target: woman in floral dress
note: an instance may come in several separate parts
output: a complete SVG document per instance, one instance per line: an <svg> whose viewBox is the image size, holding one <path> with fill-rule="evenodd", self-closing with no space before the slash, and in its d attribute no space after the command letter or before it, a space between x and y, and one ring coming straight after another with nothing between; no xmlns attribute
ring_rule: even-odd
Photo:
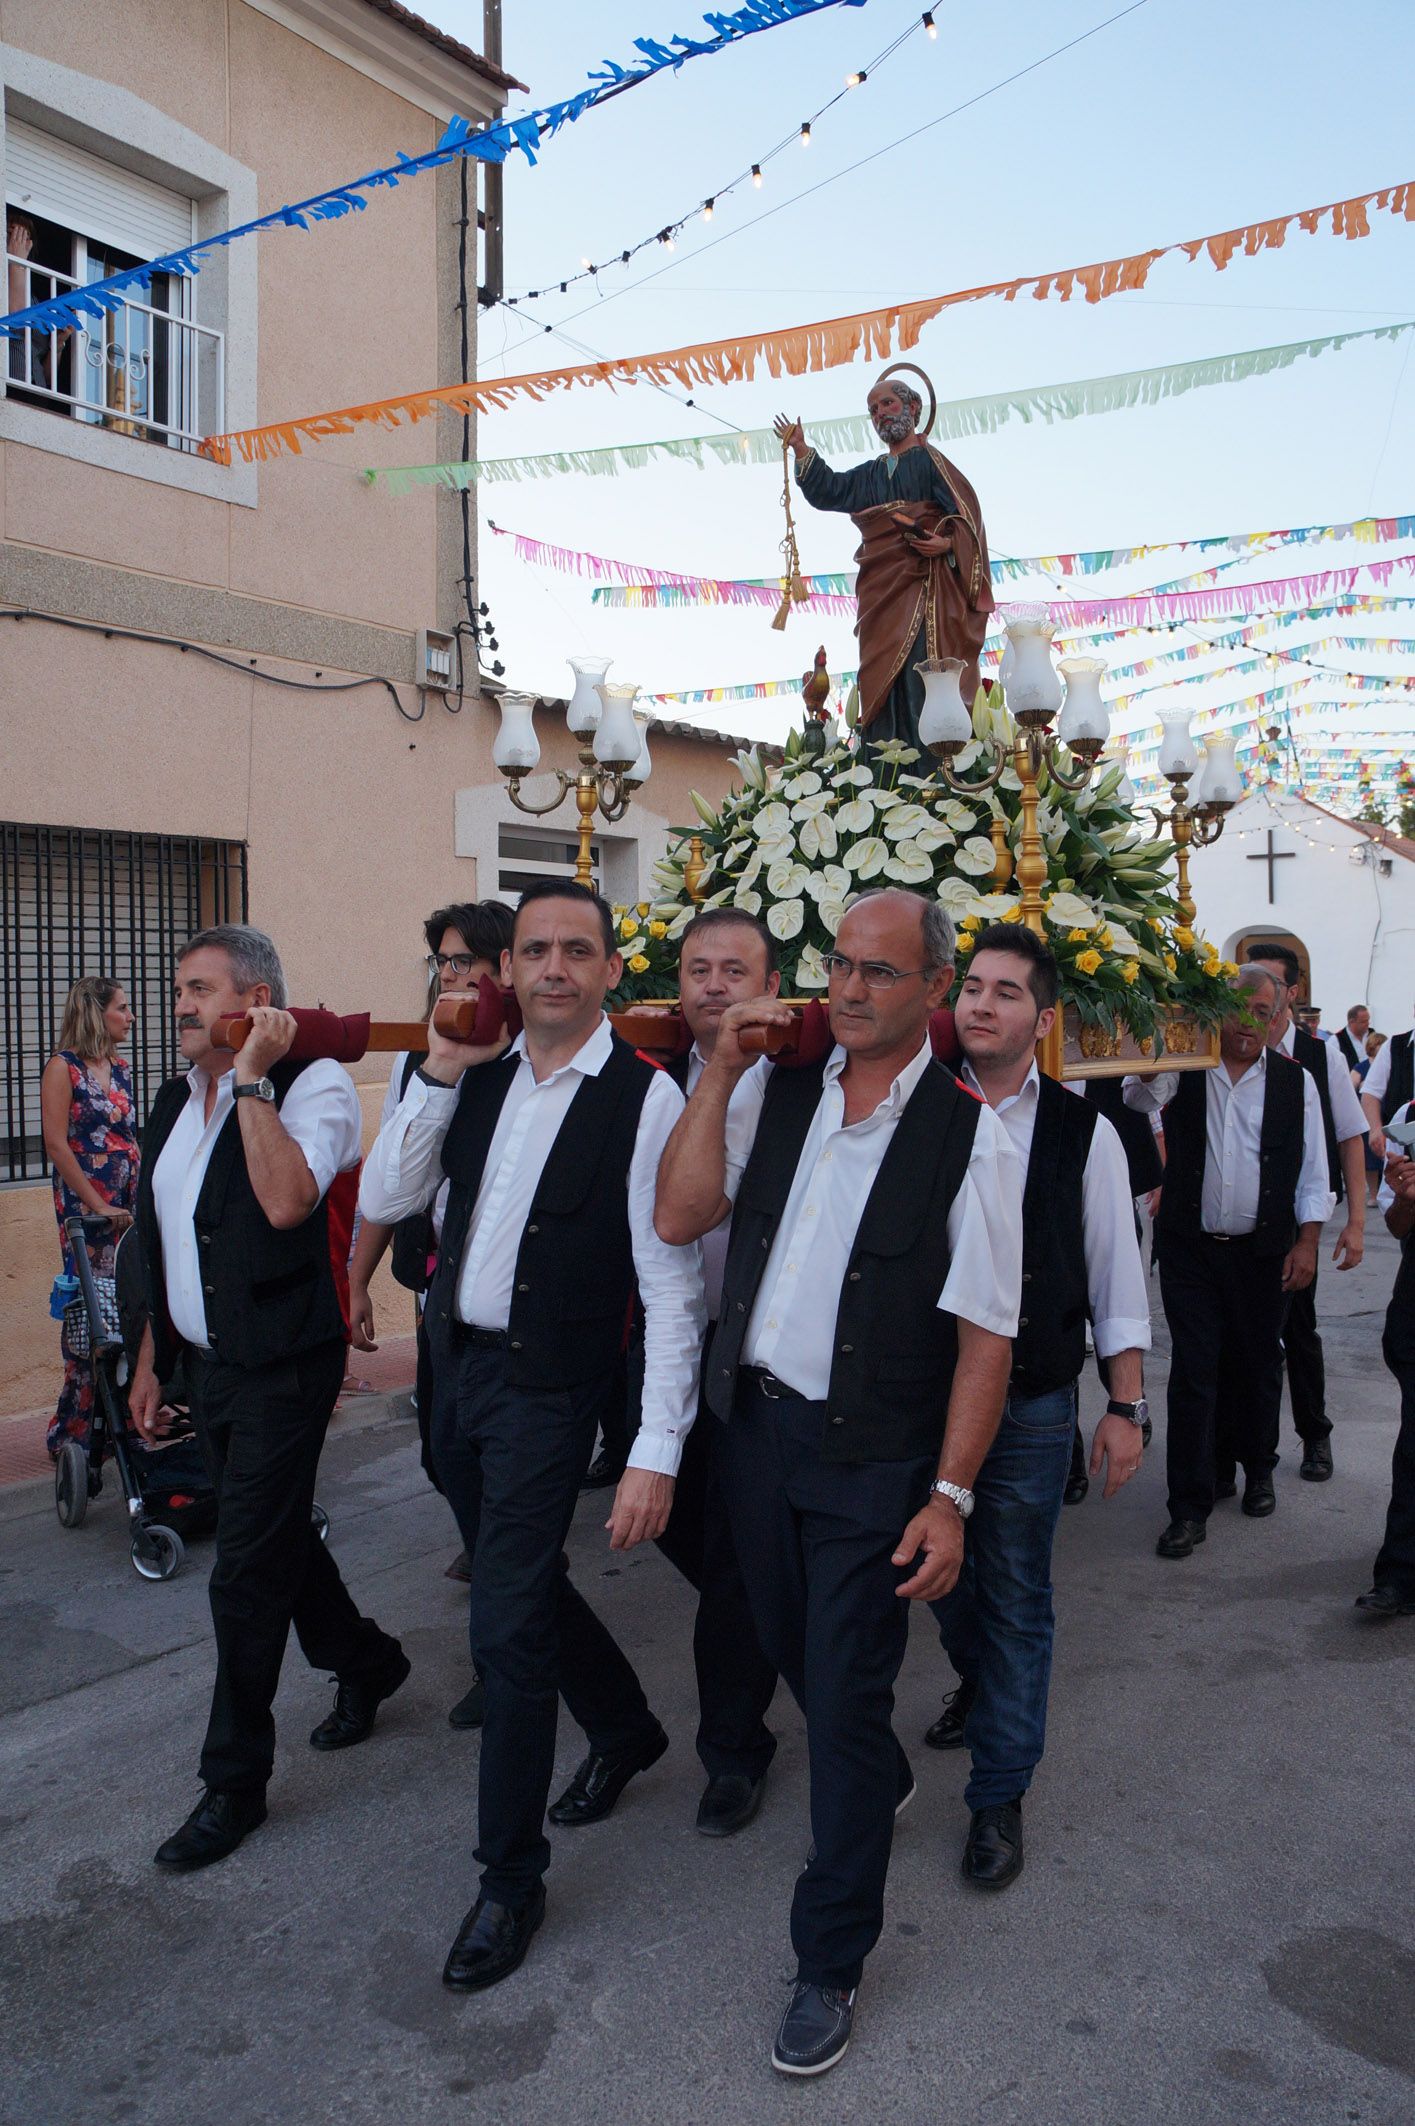
<svg viewBox="0 0 1415 2126"><path fill-rule="evenodd" d="M41 1084L41 1108L45 1145L53 1166L54 1199L65 1273L76 1274L64 1221L82 1215L89 1260L96 1276L112 1276L118 1239L133 1221L138 1182L139 1154L130 1071L116 1051L128 1038L134 1016L121 985L109 978L88 976L76 982L66 1002L58 1052L46 1063ZM88 1363L66 1360L57 1410L48 1427L47 1446L52 1459L69 1438L87 1444L94 1388Z"/></svg>

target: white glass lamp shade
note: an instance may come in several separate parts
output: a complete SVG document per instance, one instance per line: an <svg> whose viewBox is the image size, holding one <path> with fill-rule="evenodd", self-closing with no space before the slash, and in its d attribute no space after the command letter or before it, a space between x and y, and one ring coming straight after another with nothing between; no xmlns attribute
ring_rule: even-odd
<svg viewBox="0 0 1415 2126"><path fill-rule="evenodd" d="M1136 803L1137 793L1127 771L1123 771L1121 779L1115 794L1116 800L1127 808L1133 810Z"/></svg>
<svg viewBox="0 0 1415 2126"><path fill-rule="evenodd" d="M1015 610L1006 623L1012 663L1004 686L1006 704L1015 717L1033 724L1048 724L1062 703L1062 686L1052 661L1051 647L1055 629L1049 618Z"/></svg>
<svg viewBox="0 0 1415 2126"><path fill-rule="evenodd" d="M1206 742L1204 766L1198 789L1198 801L1206 805L1229 806L1239 801L1243 794L1242 778L1236 760L1236 738L1211 736Z"/></svg>
<svg viewBox="0 0 1415 2126"><path fill-rule="evenodd" d="M924 700L919 719L919 736L923 745L940 757L945 757L959 750L973 738L972 719L961 693L960 675L964 668L962 661L956 658L922 661L914 667L921 677L924 689Z"/></svg>
<svg viewBox="0 0 1415 2126"><path fill-rule="evenodd" d="M602 712L594 734L594 757L599 764L613 771L624 772L633 767L641 751L641 739L633 711L638 692L637 684L614 684L600 683L597 690L602 701Z"/></svg>
<svg viewBox="0 0 1415 2126"><path fill-rule="evenodd" d="M500 727L493 745L493 759L498 769L508 777L529 775L535 771L540 758L540 749L533 723L534 698L525 693L507 692L500 697Z"/></svg>
<svg viewBox="0 0 1415 2126"><path fill-rule="evenodd" d="M634 720L639 736L639 753L624 778L626 785L638 789L649 779L652 767L648 740L649 720L648 715L636 715Z"/></svg>
<svg viewBox="0 0 1415 2126"><path fill-rule="evenodd" d="M600 684L612 662L612 658L585 656L568 660L574 676L574 684L566 712L567 725L572 735L582 739L588 738L597 727L601 716Z"/></svg>
<svg viewBox="0 0 1415 2126"><path fill-rule="evenodd" d="M1191 714L1181 709L1162 713L1162 734L1158 762L1159 772L1166 777L1192 776L1198 768L1197 750L1190 730Z"/></svg>
<svg viewBox="0 0 1415 2126"><path fill-rule="evenodd" d="M1066 680L1066 696L1057 727L1058 737L1069 747L1083 745L1099 749L1109 737L1109 715L1100 695L1100 679L1106 668L1104 660L1095 658L1075 658L1062 661L1060 669Z"/></svg>

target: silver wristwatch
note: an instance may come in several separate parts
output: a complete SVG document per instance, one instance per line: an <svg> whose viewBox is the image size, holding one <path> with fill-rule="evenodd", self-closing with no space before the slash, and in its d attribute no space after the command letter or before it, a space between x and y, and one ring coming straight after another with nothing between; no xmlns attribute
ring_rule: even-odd
<svg viewBox="0 0 1415 2126"><path fill-rule="evenodd" d="M931 1493L939 1495L949 1500L955 1507L961 1519L966 1520L973 1512L975 1500L971 1490L944 1480L937 1480L930 1487Z"/></svg>
<svg viewBox="0 0 1415 2126"><path fill-rule="evenodd" d="M236 1083L233 1089L233 1099L238 1100L243 1097L253 1098L269 1103L274 1103L276 1096L276 1089L271 1078L267 1075L253 1081Z"/></svg>

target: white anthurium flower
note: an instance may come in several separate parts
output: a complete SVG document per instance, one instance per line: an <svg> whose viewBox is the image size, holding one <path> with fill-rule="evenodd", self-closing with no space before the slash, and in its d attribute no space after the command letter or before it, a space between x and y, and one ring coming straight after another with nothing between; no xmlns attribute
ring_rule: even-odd
<svg viewBox="0 0 1415 2126"><path fill-rule="evenodd" d="M803 950L798 964L794 986L799 990L825 990L828 986L828 977L822 963L821 950L813 944L808 944Z"/></svg>
<svg viewBox="0 0 1415 2126"><path fill-rule="evenodd" d="M807 793L791 806L791 819L798 823L827 811L834 801L830 793Z"/></svg>
<svg viewBox="0 0 1415 2126"><path fill-rule="evenodd" d="M805 892L819 903L829 899L843 899L851 889L850 873L840 864L826 864L820 871L811 873L806 882Z"/></svg>
<svg viewBox="0 0 1415 2126"><path fill-rule="evenodd" d="M778 901L769 909L766 919L767 925L773 936L782 942L797 936L803 927L805 913L802 901L798 897Z"/></svg>
<svg viewBox="0 0 1415 2126"><path fill-rule="evenodd" d="M774 898L781 900L799 897L804 890L810 875L809 866L787 856L776 860L768 869L766 882L768 890Z"/></svg>
<svg viewBox="0 0 1415 2126"><path fill-rule="evenodd" d="M990 841L983 836L972 836L954 852L953 862L958 870L976 878L992 871L997 856Z"/></svg>
<svg viewBox="0 0 1415 2126"><path fill-rule="evenodd" d="M1018 897L1006 893L996 892L988 895L972 894L963 911L963 915L976 917L984 922L1005 920L1018 905Z"/></svg>
<svg viewBox="0 0 1415 2126"><path fill-rule="evenodd" d="M953 844L956 838L951 828L941 822L931 820L912 837L913 845L920 850L930 853Z"/></svg>
<svg viewBox="0 0 1415 2126"><path fill-rule="evenodd" d="M932 859L912 841L903 841L895 846L894 853L883 866L885 875L909 886L915 886L931 879L933 874Z"/></svg>
<svg viewBox="0 0 1415 2126"><path fill-rule="evenodd" d="M822 812L803 821L799 829L798 842L802 855L811 860L834 857L838 849L838 837L836 823L828 813Z"/></svg>
<svg viewBox="0 0 1415 2126"><path fill-rule="evenodd" d="M956 917L966 912L976 896L975 889L967 879L950 873L940 881L937 888L937 896L949 914Z"/></svg>
<svg viewBox="0 0 1415 2126"><path fill-rule="evenodd" d="M794 859L797 853L797 845L790 833L765 840L759 845L759 851L764 863L769 867L782 859Z"/></svg>
<svg viewBox="0 0 1415 2126"><path fill-rule="evenodd" d="M710 896L697 903L700 913L723 905L731 898L733 891L733 886L729 884Z"/></svg>
<svg viewBox="0 0 1415 2126"><path fill-rule="evenodd" d="M762 905L762 896L754 890L745 890L739 885L733 896L733 905L750 915L759 916Z"/></svg>
<svg viewBox="0 0 1415 2126"><path fill-rule="evenodd" d="M874 809L870 797L862 795L840 805L835 816L835 824L839 832L867 834L874 822Z"/></svg>
<svg viewBox="0 0 1415 2126"><path fill-rule="evenodd" d="M833 939L836 934L847 912L844 900L832 899L823 901L819 904L818 913L822 923Z"/></svg>
<svg viewBox="0 0 1415 2126"><path fill-rule="evenodd" d="M983 750L982 743L976 738L964 745L949 764L955 774L961 774L982 758Z"/></svg>
<svg viewBox="0 0 1415 2126"><path fill-rule="evenodd" d="M644 942L643 934L636 934L626 939L617 939L615 948L626 960L632 955L638 952L642 949Z"/></svg>
<svg viewBox="0 0 1415 2126"><path fill-rule="evenodd" d="M911 765L921 757L916 749L910 747L901 740L885 741L871 749L875 758L892 765L905 766Z"/></svg>
<svg viewBox="0 0 1415 2126"><path fill-rule="evenodd" d="M756 848L737 879L738 888L750 888L755 882L766 860L760 849Z"/></svg>
<svg viewBox="0 0 1415 2126"><path fill-rule="evenodd" d="M996 787L1012 791L1021 791L1021 780L1014 766L1009 765L1001 774Z"/></svg>
<svg viewBox="0 0 1415 2126"><path fill-rule="evenodd" d="M859 788L873 788L874 777L867 768L857 765L840 772L834 778L836 786L853 786Z"/></svg>
<svg viewBox="0 0 1415 2126"><path fill-rule="evenodd" d="M1095 927L1099 919L1097 912L1092 905L1076 893L1062 890L1048 896L1045 909L1046 919L1055 927L1068 930L1074 928L1090 929Z"/></svg>
<svg viewBox="0 0 1415 2126"><path fill-rule="evenodd" d="M893 806L883 824L884 835L891 841L900 841L912 839L931 823L929 815L922 806L908 803L900 803Z"/></svg>
<svg viewBox="0 0 1415 2126"><path fill-rule="evenodd" d="M845 852L844 862L847 869L863 880L875 876L881 869L890 853L888 844L880 836L867 836L854 844Z"/></svg>
<svg viewBox="0 0 1415 2126"><path fill-rule="evenodd" d="M821 777L813 770L806 770L782 786L782 796L789 800L796 800L810 796L821 791L822 787Z"/></svg>
<svg viewBox="0 0 1415 2126"><path fill-rule="evenodd" d="M731 869L746 856L752 844L745 840L735 840L724 851L721 860L725 868Z"/></svg>
<svg viewBox="0 0 1415 2126"><path fill-rule="evenodd" d="M790 811L786 805L772 800L758 809L753 822L753 832L759 842L789 834L791 825Z"/></svg>
<svg viewBox="0 0 1415 2126"><path fill-rule="evenodd" d="M689 924L699 912L696 905L690 903L687 907L681 910L669 924L667 939L675 941L680 938Z"/></svg>
<svg viewBox="0 0 1415 2126"><path fill-rule="evenodd" d="M1139 943L1122 924L1111 922L1108 926L1111 937L1111 950L1120 957L1138 957L1140 952Z"/></svg>
<svg viewBox="0 0 1415 2126"><path fill-rule="evenodd" d="M950 797L935 807L936 814L958 833L968 832L977 825L977 815L959 800Z"/></svg>
<svg viewBox="0 0 1415 2126"><path fill-rule="evenodd" d="M902 793L896 788L877 788L869 794L876 808L882 811L895 807L903 802Z"/></svg>

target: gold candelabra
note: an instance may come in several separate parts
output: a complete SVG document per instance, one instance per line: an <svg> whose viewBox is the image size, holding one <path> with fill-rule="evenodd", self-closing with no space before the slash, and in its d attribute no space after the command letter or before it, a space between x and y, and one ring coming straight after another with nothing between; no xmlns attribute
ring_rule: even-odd
<svg viewBox="0 0 1415 2126"><path fill-rule="evenodd" d="M553 770L557 784L555 794L543 803L533 803L521 794L521 775L508 774L508 794L515 807L536 818L554 811L573 789L578 820L578 845L574 875L577 883L592 887L594 874L592 848L596 811L610 825L624 817L638 784L629 780L626 772L599 764L590 745L579 748L579 767L573 775L559 769Z"/></svg>
<svg viewBox="0 0 1415 2126"><path fill-rule="evenodd" d="M536 772L541 751L533 729L534 698L515 692L500 696L501 727L492 755L506 781L512 805L534 818L548 815L573 791L578 822L578 845L574 876L578 884L593 886L593 826L597 812L610 825L624 817L632 797L652 772L647 740L647 718L637 719L632 711L638 687L603 683L607 659L570 660L577 680L567 706L567 725L577 744L579 764L574 774L555 768L555 793L540 803L522 795L522 781Z"/></svg>
<svg viewBox="0 0 1415 2126"><path fill-rule="evenodd" d="M1195 770L1192 766L1165 771L1172 792L1169 811L1160 806L1145 806L1161 834L1167 833L1174 843L1178 886L1176 906L1182 925L1192 930L1196 917L1196 905L1192 896L1189 874L1189 853L1191 846L1202 847L1212 844L1222 835L1226 815L1236 800L1232 797L1202 798L1191 804L1188 787Z"/></svg>

